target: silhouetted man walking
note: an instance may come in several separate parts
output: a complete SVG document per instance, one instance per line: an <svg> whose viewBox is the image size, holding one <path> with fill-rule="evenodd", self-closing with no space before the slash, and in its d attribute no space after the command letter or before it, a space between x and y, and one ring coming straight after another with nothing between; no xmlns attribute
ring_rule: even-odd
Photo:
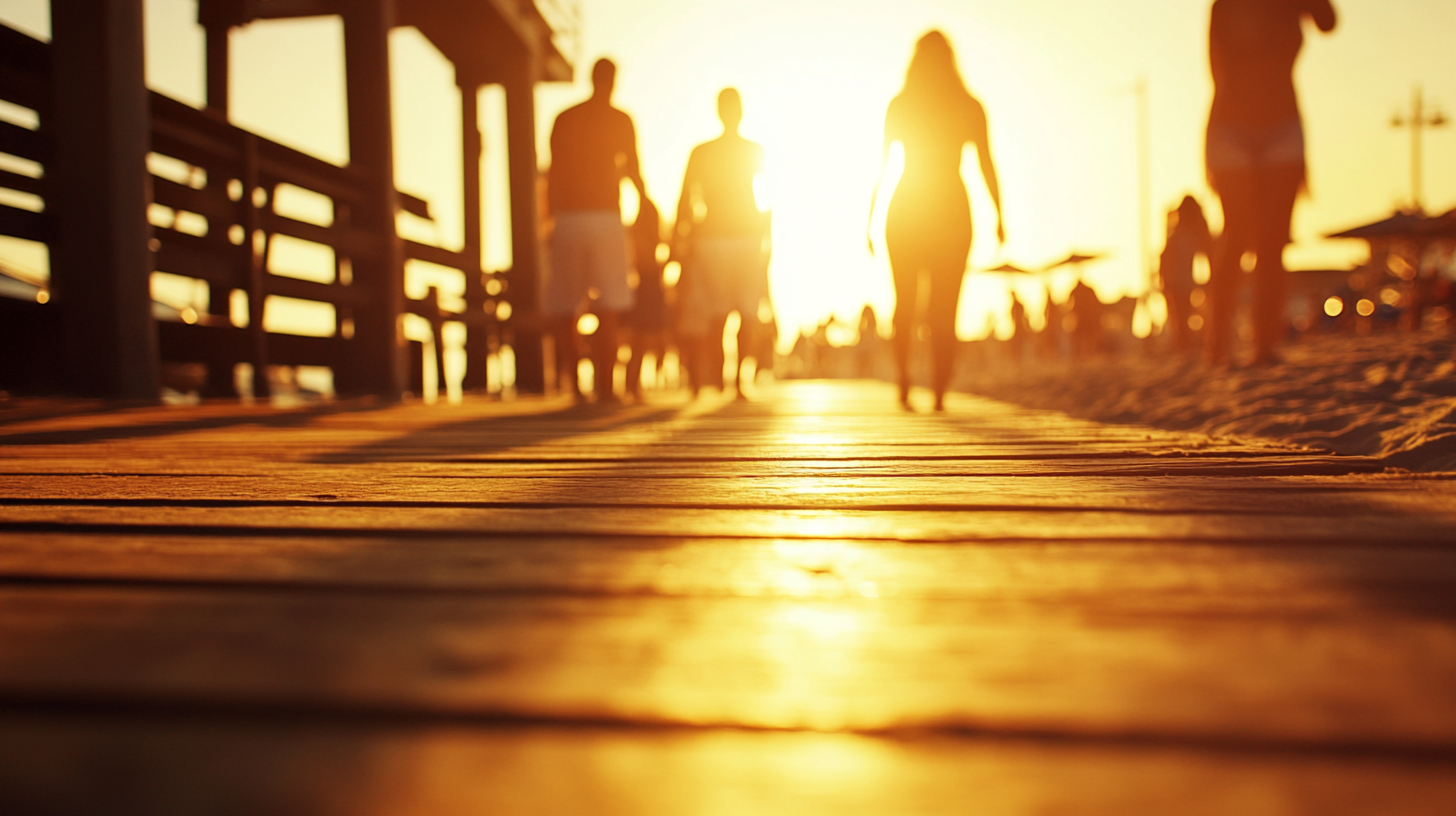
<svg viewBox="0 0 1456 816"><path fill-rule="evenodd" d="M763 172L764 152L761 146L742 137L737 131L743 115L740 93L729 87L718 96L718 110L725 132L718 138L695 147L690 156L679 202L675 254L684 265L683 282L685 291L680 318L680 337L688 363L688 370L695 392L710 382L721 387L723 362L722 336L727 315L734 310L740 314L738 395L743 398L742 363L748 357L757 355L763 321L759 313L769 297L767 277L771 216L759 208L754 189L755 178Z"/></svg>
<svg viewBox="0 0 1456 816"><path fill-rule="evenodd" d="M550 321L557 344L557 374L566 369L575 384L575 322L584 301L591 299L600 324L592 343L595 387L598 403L614 402L613 373L617 360L619 315L633 306L633 294L628 277L628 244L620 213L620 180L629 178L645 201L645 188L640 174L634 125L627 113L610 106L617 67L608 59L600 59L592 69L593 93L589 99L559 114L554 124L550 140L552 161L548 177L549 204L555 225L551 241L551 258L542 289L542 314Z"/></svg>

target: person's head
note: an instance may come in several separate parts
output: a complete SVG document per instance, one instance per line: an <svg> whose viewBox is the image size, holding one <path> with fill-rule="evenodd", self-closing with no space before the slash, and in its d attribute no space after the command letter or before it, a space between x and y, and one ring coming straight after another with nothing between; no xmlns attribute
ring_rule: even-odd
<svg viewBox="0 0 1456 816"><path fill-rule="evenodd" d="M960 74L952 47L945 35L937 30L931 30L918 40L906 74L903 93L914 96L948 96L968 94Z"/></svg>
<svg viewBox="0 0 1456 816"><path fill-rule="evenodd" d="M1200 204L1192 195L1185 195L1177 210L1177 223L1182 226L1196 229L1198 225L1203 224L1206 230L1206 220Z"/></svg>
<svg viewBox="0 0 1456 816"><path fill-rule="evenodd" d="M614 88L617 66L609 59L601 58L594 64L592 72L593 97L609 101Z"/></svg>
<svg viewBox="0 0 1456 816"><path fill-rule="evenodd" d="M730 87L722 90L718 96L717 104L719 117L724 126L725 132L730 133L736 133L742 119L742 104L740 94L736 89Z"/></svg>

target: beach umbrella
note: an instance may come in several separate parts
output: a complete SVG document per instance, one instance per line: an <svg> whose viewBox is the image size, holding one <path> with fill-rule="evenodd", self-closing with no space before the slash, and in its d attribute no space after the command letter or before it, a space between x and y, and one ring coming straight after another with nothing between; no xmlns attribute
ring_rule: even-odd
<svg viewBox="0 0 1456 816"><path fill-rule="evenodd" d="M1425 223L1431 219L1417 212L1397 212L1385 219L1326 235L1327 238L1353 238L1357 239L1410 238L1420 237Z"/></svg>
<svg viewBox="0 0 1456 816"><path fill-rule="evenodd" d="M1105 253L1087 254L1077 252L1073 252L1066 257L1041 269L1042 272L1048 271L1065 266L1077 266L1092 261L1099 260L1105 257Z"/></svg>
<svg viewBox="0 0 1456 816"><path fill-rule="evenodd" d="M1420 233L1422 237L1437 239L1451 239L1456 238L1456 208L1444 214L1429 218L1420 226Z"/></svg>
<svg viewBox="0 0 1456 816"><path fill-rule="evenodd" d="M1019 274L1024 275L1035 275L1037 272L1019 267L1009 262L996 267L984 270L983 271L995 273Z"/></svg>

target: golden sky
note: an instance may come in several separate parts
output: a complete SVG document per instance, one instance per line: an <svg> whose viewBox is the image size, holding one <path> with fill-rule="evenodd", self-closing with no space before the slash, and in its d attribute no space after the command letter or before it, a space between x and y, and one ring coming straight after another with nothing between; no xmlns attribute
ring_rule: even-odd
<svg viewBox="0 0 1456 816"><path fill-rule="evenodd" d="M1006 207L1007 246L997 252L990 206L968 160L977 228L973 268L1009 261L1034 267L1076 250L1110 253L1088 269L1103 298L1140 291L1145 281L1140 262L1135 83L1146 77L1151 115L1152 250L1161 248L1163 213L1187 191L1200 197L1218 222L1202 173L1202 134L1211 92L1206 59L1207 0L581 0L580 64L611 55L620 65L616 103L635 117L648 190L664 213L673 211L689 149L718 134L713 98L724 85L739 87L745 104L744 133L767 148L775 214L774 296L785 333L834 313L851 321L868 302L887 318L893 302L887 265L864 248L864 228L879 155L884 108L899 88L914 40L931 26L949 34L969 87L985 104ZM1450 0L1335 0L1341 25L1331 36L1309 33L1297 76L1306 123L1312 196L1298 208L1288 262L1294 268L1341 267L1361 259L1362 245L1318 240L1322 233L1381 217L1410 197L1409 135L1389 126L1393 112L1408 105L1414 83L1423 83L1427 99L1456 115L1456 63L1449 58L1456 8ZM234 35L234 119L244 126L339 162L347 161L337 20L257 23ZM395 32L396 124L399 186L430 201L436 224L409 224L415 236L454 246L460 242L458 103L449 65L413 30ZM202 43L191 0L148 0L148 81L159 90L197 104L202 97ZM1456 207L1456 128L1446 127L1426 136L1425 207L1436 212ZM977 336L1006 306L1006 281L973 273L962 301L962 335ZM551 118L587 93L584 70L580 84L543 86L538 93L543 163ZM45 26L45 0L0 0L0 18L37 31ZM484 96L488 149L498 146L498 95ZM487 249L488 265L500 266L504 248L495 240ZM1023 279L1019 290L1036 306L1039 286ZM505 233L502 222L490 223L487 238Z"/></svg>

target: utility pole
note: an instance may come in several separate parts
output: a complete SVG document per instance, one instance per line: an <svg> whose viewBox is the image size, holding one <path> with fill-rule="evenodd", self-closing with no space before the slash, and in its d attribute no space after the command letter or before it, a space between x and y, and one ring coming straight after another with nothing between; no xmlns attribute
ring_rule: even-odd
<svg viewBox="0 0 1456 816"><path fill-rule="evenodd" d="M1442 127L1447 123L1444 113L1436 109L1427 111L1424 102L1421 84L1414 85L1411 111L1408 116L1398 112L1392 117L1391 126L1397 128L1409 128L1411 132L1411 171L1412 205L1417 212L1423 211L1422 198L1423 157L1422 152L1424 129Z"/></svg>
<svg viewBox="0 0 1456 816"><path fill-rule="evenodd" d="M1150 292L1152 289L1153 275L1151 245L1151 142L1150 109L1147 76L1140 76L1136 82L1138 139L1139 205L1139 246L1142 271Z"/></svg>

